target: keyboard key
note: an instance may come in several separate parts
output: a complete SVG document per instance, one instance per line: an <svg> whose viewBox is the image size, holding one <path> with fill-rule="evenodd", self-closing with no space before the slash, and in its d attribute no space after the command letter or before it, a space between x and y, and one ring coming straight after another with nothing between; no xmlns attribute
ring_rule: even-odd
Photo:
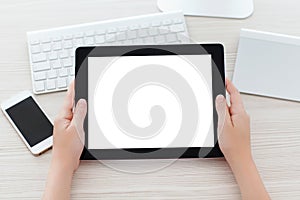
<svg viewBox="0 0 300 200"><path fill-rule="evenodd" d="M52 80L47 80L46 82L46 86L48 90L52 90L56 88L55 79L50 79Z"/></svg>
<svg viewBox="0 0 300 200"><path fill-rule="evenodd" d="M134 39L138 36L137 35L136 31L128 31L128 35L127 33L128 37L128 39Z"/></svg>
<svg viewBox="0 0 300 200"><path fill-rule="evenodd" d="M33 54L32 57L32 61L33 63L45 61L47 60L46 54L42 53L38 54Z"/></svg>
<svg viewBox="0 0 300 200"><path fill-rule="evenodd" d="M99 35L95 36L95 41L97 44L101 44L105 42L105 38L104 35Z"/></svg>
<svg viewBox="0 0 300 200"><path fill-rule="evenodd" d="M49 79L56 78L57 76L57 71L55 70L49 70L47 73L47 75Z"/></svg>
<svg viewBox="0 0 300 200"><path fill-rule="evenodd" d="M113 33L117 32L117 29L114 27L108 29L108 33Z"/></svg>
<svg viewBox="0 0 300 200"><path fill-rule="evenodd" d="M144 43L143 40L144 39L138 38L133 40L133 44L137 44L140 45Z"/></svg>
<svg viewBox="0 0 300 200"><path fill-rule="evenodd" d="M101 29L99 30L98 31L97 29L96 34L101 35L105 34L107 32L105 30Z"/></svg>
<svg viewBox="0 0 300 200"><path fill-rule="evenodd" d="M35 81L42 80L46 79L46 73L43 71L39 72L34 73L34 79Z"/></svg>
<svg viewBox="0 0 300 200"><path fill-rule="evenodd" d="M44 81L35 81L34 86L36 91L39 92L44 91L45 90L45 86Z"/></svg>
<svg viewBox="0 0 300 200"><path fill-rule="evenodd" d="M65 40L64 43L64 48L68 49L69 48L73 48L73 45L72 40Z"/></svg>
<svg viewBox="0 0 300 200"><path fill-rule="evenodd" d="M85 40L85 44L89 45L93 45L94 43L94 37L86 37Z"/></svg>
<svg viewBox="0 0 300 200"><path fill-rule="evenodd" d="M55 60L51 62L51 65L53 69L58 69L62 67L60 62L58 61L60 60Z"/></svg>
<svg viewBox="0 0 300 200"><path fill-rule="evenodd" d="M151 28L149 31L149 35L154 36L158 34L158 30L155 28Z"/></svg>
<svg viewBox="0 0 300 200"><path fill-rule="evenodd" d="M31 46L32 45L36 45L40 43L40 41L36 39L34 39L30 41Z"/></svg>
<svg viewBox="0 0 300 200"><path fill-rule="evenodd" d="M141 23L141 28L149 28L150 26L150 24L148 23L143 23L142 25Z"/></svg>
<svg viewBox="0 0 300 200"><path fill-rule="evenodd" d="M84 43L83 38L78 38L74 40L74 46L78 47L79 46L83 46Z"/></svg>
<svg viewBox="0 0 300 200"><path fill-rule="evenodd" d="M72 64L72 59L70 58L66 59L64 59L63 62L63 66L66 67L71 67L73 63Z"/></svg>
<svg viewBox="0 0 300 200"><path fill-rule="evenodd" d="M53 46L53 50L58 50L62 49L62 45L61 41L57 41L59 42L54 42Z"/></svg>
<svg viewBox="0 0 300 200"><path fill-rule="evenodd" d="M60 72L58 72L60 77L64 77L68 75L68 72L66 68L63 68L58 71Z"/></svg>
<svg viewBox="0 0 300 200"><path fill-rule="evenodd" d="M113 42L117 39L116 38L115 34L107 34L106 37L106 42Z"/></svg>
<svg viewBox="0 0 300 200"><path fill-rule="evenodd" d="M93 31L87 31L85 34L85 36L94 36L95 34L95 32Z"/></svg>
<svg viewBox="0 0 300 200"><path fill-rule="evenodd" d="M42 45L42 49L44 52L48 52L51 51L51 43L49 42L50 43L45 43Z"/></svg>
<svg viewBox="0 0 300 200"><path fill-rule="evenodd" d="M133 25L132 25L128 28L131 30L135 30L139 29L139 26L135 24Z"/></svg>
<svg viewBox="0 0 300 200"><path fill-rule="evenodd" d="M190 41L189 37L182 33L177 33L178 42L179 41L182 43L189 43Z"/></svg>
<svg viewBox="0 0 300 200"><path fill-rule="evenodd" d="M148 37L144 39L144 42L147 44L154 44L154 38L152 37Z"/></svg>
<svg viewBox="0 0 300 200"><path fill-rule="evenodd" d="M148 30L146 29L141 29L138 31L139 37L146 37L148 34Z"/></svg>
<svg viewBox="0 0 300 200"><path fill-rule="evenodd" d="M49 55L49 59L51 60L55 60L59 57L58 56L57 52L53 51L55 52L50 52Z"/></svg>
<svg viewBox="0 0 300 200"><path fill-rule="evenodd" d="M178 19L174 19L173 21L176 25L177 24L183 23L183 20L180 18L176 18Z"/></svg>
<svg viewBox="0 0 300 200"><path fill-rule="evenodd" d="M76 38L80 38L84 37L84 34L81 32L77 33L73 36Z"/></svg>
<svg viewBox="0 0 300 200"><path fill-rule="evenodd" d="M121 41L126 39L126 33L125 32L121 32L117 34L117 40Z"/></svg>
<svg viewBox="0 0 300 200"><path fill-rule="evenodd" d="M39 44L31 46L31 51L33 54L40 53L40 45Z"/></svg>
<svg viewBox="0 0 300 200"><path fill-rule="evenodd" d="M75 74L75 69L73 68L69 68L69 75L74 76Z"/></svg>
<svg viewBox="0 0 300 200"><path fill-rule="evenodd" d="M175 33L171 34L169 34L166 36L167 42L173 42L177 41L177 37Z"/></svg>
<svg viewBox="0 0 300 200"><path fill-rule="evenodd" d="M133 44L133 40L124 40L123 42L122 40L122 45L132 45Z"/></svg>
<svg viewBox="0 0 300 200"><path fill-rule="evenodd" d="M47 37L44 38L40 41L43 43L50 43L51 41L51 39Z"/></svg>
<svg viewBox="0 0 300 200"><path fill-rule="evenodd" d="M169 25L173 22L169 19L163 21L163 25Z"/></svg>
<svg viewBox="0 0 300 200"><path fill-rule="evenodd" d="M56 36L52 38L52 41L57 42L61 41L62 37L60 36Z"/></svg>
<svg viewBox="0 0 300 200"><path fill-rule="evenodd" d="M153 28L154 27L162 25L161 24L161 22L159 21L156 21L152 22L152 24Z"/></svg>
<svg viewBox="0 0 300 200"><path fill-rule="evenodd" d="M76 56L75 55L75 50L77 49L69 49L69 55L72 57Z"/></svg>
<svg viewBox="0 0 300 200"><path fill-rule="evenodd" d="M165 37L162 35L158 35L160 36L156 36L155 39L156 43L160 44L165 43Z"/></svg>
<svg viewBox="0 0 300 200"><path fill-rule="evenodd" d="M75 76L70 76L66 79L69 81L67 81L69 85L73 80L74 80Z"/></svg>
<svg viewBox="0 0 300 200"><path fill-rule="evenodd" d="M183 25L181 24L177 24L179 25L171 25L170 27L170 31L173 32L183 32L185 30Z"/></svg>
<svg viewBox="0 0 300 200"><path fill-rule="evenodd" d="M57 81L57 87L59 88L63 88L67 87L67 79L65 78L58 78Z"/></svg>
<svg viewBox="0 0 300 200"><path fill-rule="evenodd" d="M50 65L49 62L40 62L38 63L34 63L33 66L33 70L34 72L48 70L50 69Z"/></svg>
<svg viewBox="0 0 300 200"><path fill-rule="evenodd" d="M122 26L117 29L121 32L126 31L127 31L128 27L127 29L127 26Z"/></svg>
<svg viewBox="0 0 300 200"><path fill-rule="evenodd" d="M65 58L69 57L69 55L68 50L63 50L59 52L59 57L61 58Z"/></svg>
<svg viewBox="0 0 300 200"><path fill-rule="evenodd" d="M165 34L169 33L169 29L168 26L164 26L163 28L162 26L159 30L160 34Z"/></svg>
<svg viewBox="0 0 300 200"><path fill-rule="evenodd" d="M72 34L68 34L64 36L64 40L71 40L73 38Z"/></svg>

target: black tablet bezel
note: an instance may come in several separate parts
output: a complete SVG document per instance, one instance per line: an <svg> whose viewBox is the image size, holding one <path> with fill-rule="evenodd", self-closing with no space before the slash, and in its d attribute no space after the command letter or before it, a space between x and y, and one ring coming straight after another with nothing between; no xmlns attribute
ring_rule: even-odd
<svg viewBox="0 0 300 200"><path fill-rule="evenodd" d="M158 155L156 154L154 158L151 154L146 153L159 150L159 148L122 149L84 149L81 156L81 160L117 159L153 159L178 158L178 151L183 151L179 158L197 158L202 157L206 158L219 157L224 157L219 147L218 141L217 130L218 119L215 107L215 99L218 94L222 94L225 95L225 81L224 58L224 48L222 44L182 44L178 45L150 45L128 46L110 46L88 47L80 47L76 49L75 68L75 99L76 103L79 99L83 98L88 101L88 57L130 56L165 55L196 55L211 54L212 62L216 67L212 67L212 73L213 107L214 135L215 147L199 147L177 148L164 148L164 153ZM87 114L84 122L85 138L85 146L88 146L88 116ZM208 152L203 155L199 154L200 150ZM126 151L132 152L135 154L127 154L123 152Z"/></svg>

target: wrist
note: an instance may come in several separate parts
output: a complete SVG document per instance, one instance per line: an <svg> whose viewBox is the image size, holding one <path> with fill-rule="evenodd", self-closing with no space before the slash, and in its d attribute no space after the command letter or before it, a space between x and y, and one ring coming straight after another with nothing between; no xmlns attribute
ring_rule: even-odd
<svg viewBox="0 0 300 200"><path fill-rule="evenodd" d="M256 171L256 166L253 159L252 160L252 156L251 158L247 158L240 160L240 162L229 163L230 167L231 168L234 175L236 179L239 184L239 185L243 183L250 175L250 177L254 175L255 175Z"/></svg>
<svg viewBox="0 0 300 200"><path fill-rule="evenodd" d="M74 168L71 164L72 163L67 161L67 160L59 158L60 157L53 156L51 163L51 168L52 168L56 171L63 172L69 175L73 175L74 171L73 167Z"/></svg>
<svg viewBox="0 0 300 200"><path fill-rule="evenodd" d="M249 154L243 155L232 157L225 156L226 159L233 172L235 173L235 171L241 171L243 169L247 169L248 167L252 167L254 163L254 161L250 152Z"/></svg>

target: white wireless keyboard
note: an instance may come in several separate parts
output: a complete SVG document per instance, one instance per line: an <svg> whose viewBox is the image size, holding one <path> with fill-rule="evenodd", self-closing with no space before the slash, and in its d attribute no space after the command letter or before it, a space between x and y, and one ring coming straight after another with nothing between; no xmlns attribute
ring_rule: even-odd
<svg viewBox="0 0 300 200"><path fill-rule="evenodd" d="M76 48L82 46L99 46L122 45L155 44L189 43L187 28L182 12L171 12L169 13L161 13L113 20L91 23L63 27L39 31L27 32L30 62L32 75L33 93L38 94L59 91L67 89L68 84L74 79L74 74L75 70L74 65L74 53Z"/></svg>

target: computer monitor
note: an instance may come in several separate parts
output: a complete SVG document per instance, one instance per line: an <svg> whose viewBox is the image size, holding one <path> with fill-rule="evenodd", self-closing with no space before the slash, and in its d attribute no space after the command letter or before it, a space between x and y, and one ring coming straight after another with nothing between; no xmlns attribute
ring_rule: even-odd
<svg viewBox="0 0 300 200"><path fill-rule="evenodd" d="M252 14L254 9L253 0L158 0L158 6L161 11L167 11L182 10L185 15L207 16L211 17L234 18L247 18Z"/></svg>

